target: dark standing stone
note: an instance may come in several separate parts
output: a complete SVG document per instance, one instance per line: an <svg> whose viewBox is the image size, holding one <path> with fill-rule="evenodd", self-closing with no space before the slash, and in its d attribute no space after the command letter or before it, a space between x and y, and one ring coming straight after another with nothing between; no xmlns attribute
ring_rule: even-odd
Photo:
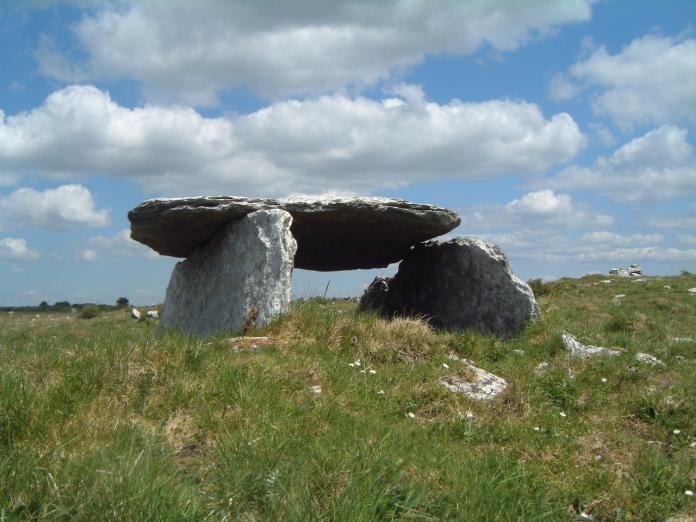
<svg viewBox="0 0 696 522"><path fill-rule="evenodd" d="M391 279L377 278L367 289L361 300L360 309L379 309L384 316L405 315L410 316L417 315L426 317L434 326L454 330L474 328L482 332L507 337L518 333L528 321L536 319L540 310L529 286L513 274L504 255L497 246L476 239L462 237L447 241L430 241L415 247L411 253L404 258L395 277Z"/></svg>

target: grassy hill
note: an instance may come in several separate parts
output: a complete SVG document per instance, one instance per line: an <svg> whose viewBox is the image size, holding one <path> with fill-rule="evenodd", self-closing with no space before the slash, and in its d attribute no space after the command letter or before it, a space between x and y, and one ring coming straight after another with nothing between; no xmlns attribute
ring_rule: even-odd
<svg viewBox="0 0 696 522"><path fill-rule="evenodd" d="M571 504L600 520L659 520L696 513L696 499L686 493L696 490L696 342L677 342L674 338L696 338L696 297L686 290L696 286L696 276L688 274L639 281L595 276L536 285L543 318L515 339L501 340L472 332L456 333L432 331L423 321L404 319L389 321L356 312L354 303L316 300L295 303L289 317L247 335L272 336L270 344L231 346L224 335L203 341L176 335L156 336L154 322L130 320L127 310L103 312L90 320L75 314L3 313L0 317L0 520L25 519L129 520L576 520ZM467 372L448 356L455 354L507 380L511 386L493 402L474 402L437 384L440 378ZM584 343L625 349L622 356L581 360L569 358L559 338L567 331ZM637 351L658 356L666 364L653 367L635 361Z"/></svg>

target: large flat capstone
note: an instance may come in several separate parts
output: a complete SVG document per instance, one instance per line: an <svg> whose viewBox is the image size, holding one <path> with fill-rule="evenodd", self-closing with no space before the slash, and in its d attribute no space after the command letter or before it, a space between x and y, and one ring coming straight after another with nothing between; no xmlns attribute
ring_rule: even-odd
<svg viewBox="0 0 696 522"><path fill-rule="evenodd" d="M506 258L497 246L474 238L460 237L447 241L430 241L417 246L400 264L397 274L392 278L376 278L361 297L360 308L364 310L379 310L385 316L404 315L425 317L435 326L452 330L477 329L482 332L507 337L517 334L528 321L536 319L539 314L539 308L529 286L512 273Z"/></svg>
<svg viewBox="0 0 696 522"><path fill-rule="evenodd" d="M297 268L325 271L385 267L404 258L413 245L444 234L456 227L461 222L457 214L444 208L394 199L360 197L347 199L331 198L310 199L294 198L277 200L219 196L147 200L128 213L131 224L131 237L163 255L186 258L196 249L210 242L222 229L251 213L263 209L282 209L292 215L291 232L297 242L297 251L294 262Z"/></svg>
<svg viewBox="0 0 696 522"><path fill-rule="evenodd" d="M159 327L160 331L172 328L191 334L206 336L221 331L239 331L246 320L259 326L288 311L291 298L291 277L296 244L290 231L292 220L291 214L279 209L255 211L236 222L227 225L206 245L193 250L187 259L178 263L173 270L167 290Z"/></svg>

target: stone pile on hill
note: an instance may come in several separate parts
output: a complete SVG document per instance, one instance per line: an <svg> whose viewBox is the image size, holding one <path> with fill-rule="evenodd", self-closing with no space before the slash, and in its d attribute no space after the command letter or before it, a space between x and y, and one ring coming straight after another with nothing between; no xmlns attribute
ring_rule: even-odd
<svg viewBox="0 0 696 522"><path fill-rule="evenodd" d="M640 265L636 264L633 264L628 267L613 268L609 271L609 275L617 276L622 277L641 277L643 274Z"/></svg>
<svg viewBox="0 0 696 522"><path fill-rule="evenodd" d="M454 229L461 222L456 213L443 208L393 199L377 198L264 199L218 196L148 200L129 212L132 238L151 247L160 254L187 258L175 266L168 286L159 330L171 328L198 335L208 335L220 331L234 331L264 324L289 310L292 267L324 271L377 268L401 261L399 272L380 293L374 281L361 301L361 308L378 310L385 315L419 315L427 317L435 326L451 329L477 328L484 332L507 336L518 332L526 322L537 318L538 308L530 288L510 272L506 259L497 247L474 239L460 238L445 242L427 241Z"/></svg>

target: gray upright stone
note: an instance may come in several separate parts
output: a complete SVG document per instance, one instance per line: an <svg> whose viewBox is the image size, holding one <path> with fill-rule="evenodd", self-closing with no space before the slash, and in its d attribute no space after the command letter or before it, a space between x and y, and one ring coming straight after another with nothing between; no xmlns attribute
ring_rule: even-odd
<svg viewBox="0 0 696 522"><path fill-rule="evenodd" d="M460 237L449 241L430 241L417 246L402 261L394 278L390 279L378 278L369 286L360 302L360 309L380 309L383 315L420 315L426 317L434 326L454 330L474 328L480 331L506 337L518 333L528 321L537 319L540 310L529 286L512 273L505 257L498 247L477 239Z"/></svg>
<svg viewBox="0 0 696 522"><path fill-rule="evenodd" d="M207 244L194 250L186 260L178 263L173 270L167 290L159 330L174 328L187 333L205 336L221 331L238 331L248 316L255 316L255 324L261 325L288 311L291 295L291 274L297 245L290 231L292 216L287 212L279 209L257 210L228 225Z"/></svg>

